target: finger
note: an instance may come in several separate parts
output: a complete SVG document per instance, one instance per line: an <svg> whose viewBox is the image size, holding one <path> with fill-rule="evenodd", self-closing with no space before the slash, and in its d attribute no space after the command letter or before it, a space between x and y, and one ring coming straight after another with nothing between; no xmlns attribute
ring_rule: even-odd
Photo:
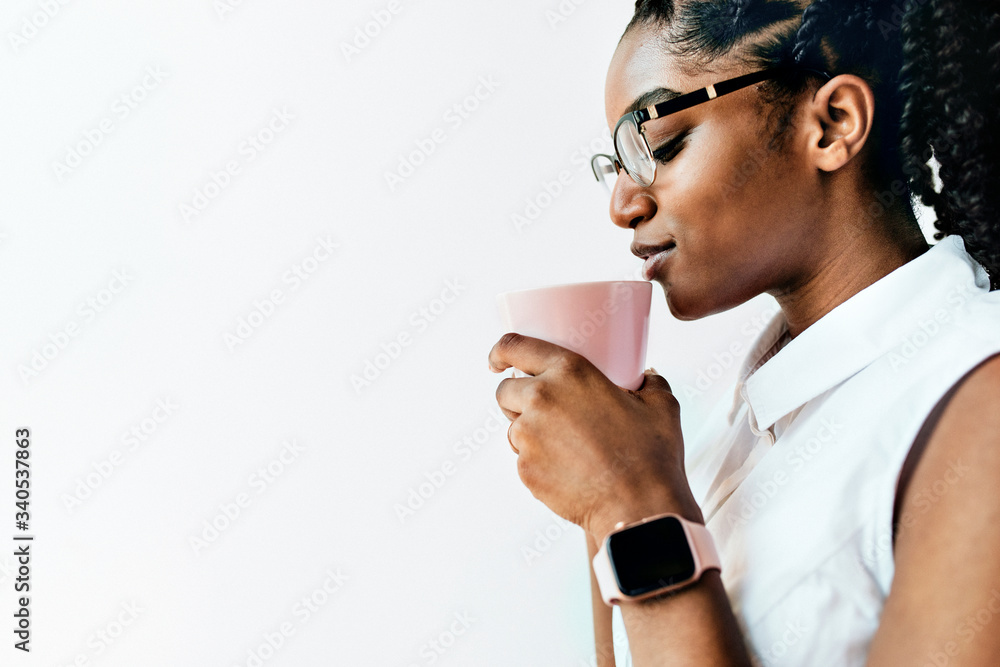
<svg viewBox="0 0 1000 667"><path fill-rule="evenodd" d="M541 374L545 370L553 366L557 361L575 353L561 346L537 338L526 336L513 332L508 332L502 336L489 352L489 364L492 371L499 372L513 366L533 376Z"/></svg>
<svg viewBox="0 0 1000 667"><path fill-rule="evenodd" d="M524 410L524 406L527 402L525 395L526 383L534 381L533 378L505 378L498 385L496 391L496 396L497 402L502 412L512 421L516 420Z"/></svg>
<svg viewBox="0 0 1000 667"><path fill-rule="evenodd" d="M644 380L638 392L652 391L664 391L672 393L670 385L664 377L658 374L653 368L649 368L644 373Z"/></svg>

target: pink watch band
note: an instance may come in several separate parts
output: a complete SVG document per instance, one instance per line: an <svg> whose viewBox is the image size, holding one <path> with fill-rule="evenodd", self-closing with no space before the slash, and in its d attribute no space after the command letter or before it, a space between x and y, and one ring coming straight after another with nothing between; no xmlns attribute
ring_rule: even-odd
<svg viewBox="0 0 1000 667"><path fill-rule="evenodd" d="M706 569L715 569L721 571L721 563L710 532L704 525L690 521L671 512L645 518L615 530L608 534L602 542L593 560L593 567L602 597L607 605L611 606L625 600L638 600L683 587L697 581ZM618 586L611 564L608 548L609 539L611 535L637 525L667 516L671 516L679 520L687 537L694 561L694 575L690 580L652 591L643 595L631 597L624 594Z"/></svg>

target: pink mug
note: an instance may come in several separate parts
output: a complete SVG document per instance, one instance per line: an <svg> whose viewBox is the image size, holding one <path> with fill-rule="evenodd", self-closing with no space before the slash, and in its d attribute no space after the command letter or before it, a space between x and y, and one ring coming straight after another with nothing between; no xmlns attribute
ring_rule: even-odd
<svg viewBox="0 0 1000 667"><path fill-rule="evenodd" d="M647 345L652 286L650 282L622 280L575 283L500 293L496 298L503 323L507 330L542 339L581 354L618 386L635 391L642 385Z"/></svg>

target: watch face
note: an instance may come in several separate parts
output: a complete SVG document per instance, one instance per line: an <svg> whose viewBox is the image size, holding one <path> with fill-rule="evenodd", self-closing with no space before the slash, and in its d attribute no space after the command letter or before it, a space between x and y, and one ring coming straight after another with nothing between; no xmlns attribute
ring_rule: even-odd
<svg viewBox="0 0 1000 667"><path fill-rule="evenodd" d="M610 558L619 587L626 595L634 596L691 579L694 575L694 561L682 524L674 517L664 517L644 524L637 525L610 536L608 546Z"/></svg>

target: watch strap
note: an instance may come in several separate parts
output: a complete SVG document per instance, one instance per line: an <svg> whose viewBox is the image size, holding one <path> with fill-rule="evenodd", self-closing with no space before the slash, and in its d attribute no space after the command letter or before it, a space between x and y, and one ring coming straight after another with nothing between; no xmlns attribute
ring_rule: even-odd
<svg viewBox="0 0 1000 667"><path fill-rule="evenodd" d="M715 546L713 538L705 525L681 519L688 535L695 561L695 570L694 579L698 579L706 569L718 569L721 573L721 561Z"/></svg>
<svg viewBox="0 0 1000 667"><path fill-rule="evenodd" d="M611 606L621 601L621 592L616 582L614 573L611 566L608 543L606 538L599 546L593 560L593 568L601 595L606 605Z"/></svg>

